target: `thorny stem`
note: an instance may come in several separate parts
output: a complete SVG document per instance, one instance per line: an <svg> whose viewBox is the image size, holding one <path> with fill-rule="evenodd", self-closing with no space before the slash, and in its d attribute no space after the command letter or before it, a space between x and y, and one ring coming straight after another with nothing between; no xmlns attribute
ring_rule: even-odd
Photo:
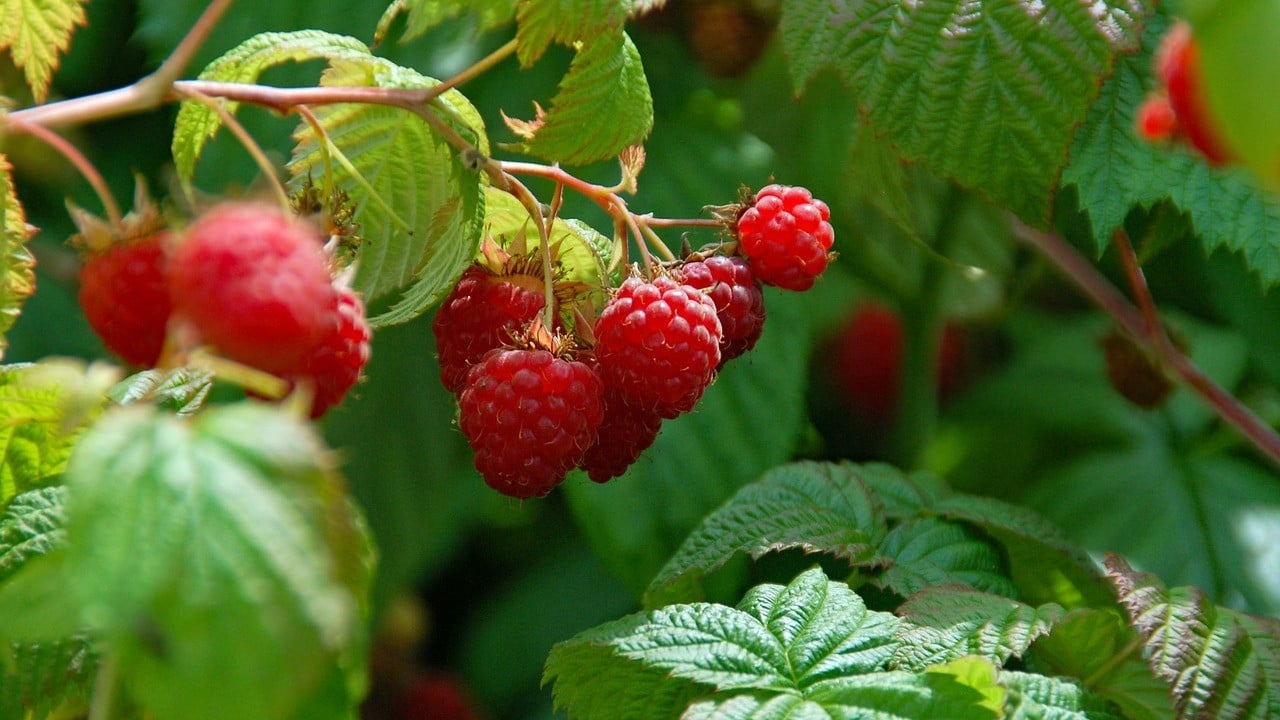
<svg viewBox="0 0 1280 720"><path fill-rule="evenodd" d="M93 164L70 142L52 130L36 125L28 125L20 121L14 122L11 117L11 126L23 130L48 145L64 157L85 179L96 193L113 228L119 228L122 218L120 209L104 179Z"/></svg>
<svg viewBox="0 0 1280 720"><path fill-rule="evenodd" d="M1038 231L1015 221L1016 235L1046 256L1094 302L1106 312L1133 339L1173 372L1178 379L1199 395L1221 418L1239 431L1276 466L1280 467L1280 435L1237 399L1210 378L1171 342L1167 335L1161 331L1153 338L1149 332L1146 318L1084 257L1059 236Z"/></svg>
<svg viewBox="0 0 1280 720"><path fill-rule="evenodd" d="M191 98L211 109L230 130L258 166L275 194L283 212L287 214L291 211L290 200L274 165L267 157L264 151L243 126L226 108L220 101L193 90L186 90L185 93Z"/></svg>

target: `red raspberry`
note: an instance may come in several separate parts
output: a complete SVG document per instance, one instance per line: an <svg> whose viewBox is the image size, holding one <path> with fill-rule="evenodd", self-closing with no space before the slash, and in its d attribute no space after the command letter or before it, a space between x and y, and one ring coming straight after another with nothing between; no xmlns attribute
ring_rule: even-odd
<svg viewBox="0 0 1280 720"><path fill-rule="evenodd" d="M160 233L113 245L103 252L90 254L80 272L79 302L91 327L109 349L131 365L150 368L156 364L163 348L171 306L165 271L165 251L163 246L167 241L167 234Z"/></svg>
<svg viewBox="0 0 1280 720"><path fill-rule="evenodd" d="M686 284L697 289L706 290L715 305L722 328L720 368L729 360L743 354L755 346L761 335L765 319L763 292L748 262L740 257L711 256L701 261L685 263L680 270L680 278Z"/></svg>
<svg viewBox="0 0 1280 720"><path fill-rule="evenodd" d="M752 268L763 283L787 289L801 291L809 289L828 264L828 252L833 245L834 233L829 221L830 211L826 204L814 198L806 188L772 184L761 189L750 206L742 212L737 221L740 253L749 259Z"/></svg>
<svg viewBox="0 0 1280 720"><path fill-rule="evenodd" d="M631 404L650 409L665 418L673 418L693 408L712 379L721 358L719 344L722 332L714 303L700 291L668 277L659 277L650 282L632 276L624 281L597 320L595 353L603 380Z"/></svg>
<svg viewBox="0 0 1280 720"><path fill-rule="evenodd" d="M311 418L319 418L331 407L339 404L357 381L370 356L371 330L365 317L363 305L359 297L351 290L341 290L335 296L334 304L330 311L330 328L326 336L312 351L306 361L301 376L313 384L315 393L311 414Z"/></svg>
<svg viewBox="0 0 1280 720"><path fill-rule="evenodd" d="M480 716L475 703L464 685L454 677L439 673L428 673L413 680L396 701L390 720L477 720Z"/></svg>
<svg viewBox="0 0 1280 720"><path fill-rule="evenodd" d="M603 416L602 402L603 386L597 373L584 363L562 359L547 350L493 349L468 372L467 381L459 399L461 430L475 453L474 462L487 484L505 495L523 499L545 495L563 480L595 442Z"/></svg>
<svg viewBox="0 0 1280 720"><path fill-rule="evenodd" d="M1138 134L1142 138L1150 142L1164 142L1169 140L1179 131L1177 116L1168 98L1163 95L1152 95L1139 106L1135 122Z"/></svg>
<svg viewBox="0 0 1280 720"><path fill-rule="evenodd" d="M197 330L202 340L230 358L282 377L300 366L329 332L335 291L330 282L319 229L269 206L255 203L228 203L209 211L190 226L169 260L169 285L175 313Z"/></svg>
<svg viewBox="0 0 1280 720"><path fill-rule="evenodd" d="M1223 164L1231 159L1231 154L1222 140L1205 107L1205 99L1199 63L1199 51L1188 24L1179 21L1166 34L1157 53L1156 70L1166 89L1169 101L1177 117L1177 121L1186 138L1212 164Z"/></svg>
<svg viewBox="0 0 1280 720"><path fill-rule="evenodd" d="M466 271L457 285L439 308L433 323L443 385L455 394L462 391L469 368L480 360L486 353L507 343L536 317L545 306L545 293L542 281L527 275L496 275L480 265L474 265Z"/></svg>
<svg viewBox="0 0 1280 720"><path fill-rule="evenodd" d="M662 418L655 411L629 404L620 396L606 388L603 403L603 418L596 443L588 450L579 466L588 473L589 478L598 483L603 483L624 473L655 440L661 428Z"/></svg>

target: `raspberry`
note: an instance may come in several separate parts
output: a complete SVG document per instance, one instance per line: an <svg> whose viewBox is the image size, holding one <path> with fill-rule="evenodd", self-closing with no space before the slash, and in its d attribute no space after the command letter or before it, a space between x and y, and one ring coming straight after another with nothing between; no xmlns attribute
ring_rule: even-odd
<svg viewBox="0 0 1280 720"><path fill-rule="evenodd" d="M725 78L739 77L745 74L761 56L774 30L775 22L741 0L700 0L689 5L686 12L688 21L687 38L689 46L704 68L713 76Z"/></svg>
<svg viewBox="0 0 1280 720"><path fill-rule="evenodd" d="M196 329L201 339L229 358L284 377L300 366L329 331L335 291L330 282L319 231L310 224L285 215L270 206L252 203L228 203L209 211L190 226L169 260L169 285L175 313Z"/></svg>
<svg viewBox="0 0 1280 720"><path fill-rule="evenodd" d="M719 344L722 332L714 303L697 289L684 285L669 277L659 277L650 282L632 276L624 281L595 323L595 353L603 380L629 403L652 410L664 418L673 418L693 408L712 379L721 358Z"/></svg>
<svg viewBox="0 0 1280 720"><path fill-rule="evenodd" d="M559 358L550 351L500 348L491 351L468 372L466 384L459 399L461 430L475 453L474 463L487 484L505 495L523 499L544 495L561 482L594 443L603 418L601 381L596 372L584 363Z"/></svg>
<svg viewBox="0 0 1280 720"><path fill-rule="evenodd" d="M629 404L620 395L605 388L603 404L603 418L596 443L588 449L579 466L588 473L590 479L598 483L603 483L624 473L655 440L661 428L662 418L652 410Z"/></svg>
<svg viewBox="0 0 1280 720"><path fill-rule="evenodd" d="M480 714L466 687L456 678L440 673L426 673L411 682L394 704L391 720L477 720Z"/></svg>
<svg viewBox="0 0 1280 720"><path fill-rule="evenodd" d="M747 257L756 275L763 283L787 289L801 291L809 289L828 264L828 251L833 246L834 232L829 222L830 212L826 204L814 198L806 188L773 184L762 188L756 195L753 202L737 219L740 252Z"/></svg>
<svg viewBox="0 0 1280 720"><path fill-rule="evenodd" d="M1212 164L1223 164L1231 159L1231 154L1226 147L1205 108L1205 101L1199 64L1199 51L1191 32L1190 26L1180 21L1172 27L1162 40L1156 59L1156 70L1164 85L1179 125L1188 141Z"/></svg>
<svg viewBox="0 0 1280 720"><path fill-rule="evenodd" d="M439 358L441 379L444 386L455 394L461 392L469 369L488 352L503 345L532 321L545 306L544 286L541 280L525 274L495 274L480 265L472 265L437 311L433 324Z"/></svg>
<svg viewBox="0 0 1280 720"><path fill-rule="evenodd" d="M1128 336L1112 329L1100 342L1104 351L1107 375L1112 387L1122 396L1138 407L1149 410L1160 407L1175 387L1157 362Z"/></svg>
<svg viewBox="0 0 1280 720"><path fill-rule="evenodd" d="M363 304L355 293L348 289L337 292L331 311L329 331L307 358L299 379L309 380L315 386L311 418L319 418L331 407L339 404L357 381L370 356L371 331L364 314Z"/></svg>
<svg viewBox="0 0 1280 720"><path fill-rule="evenodd" d="M680 278L686 284L699 290L709 290L708 295L714 303L722 328L720 368L729 360L743 354L755 346L762 333L765 317L763 293L748 262L738 257L712 256L700 261L685 263L679 271Z"/></svg>
<svg viewBox="0 0 1280 720"><path fill-rule="evenodd" d="M1171 139L1179 130L1177 116L1168 98L1163 95L1153 95L1145 100L1139 107L1136 118L1136 126L1138 134L1141 138L1151 142L1163 142Z"/></svg>
<svg viewBox="0 0 1280 720"><path fill-rule="evenodd" d="M79 302L90 325L106 347L132 366L153 367L158 360L164 344L171 307L165 271L165 244L168 234L160 233L113 245L101 252L89 254L80 272Z"/></svg>

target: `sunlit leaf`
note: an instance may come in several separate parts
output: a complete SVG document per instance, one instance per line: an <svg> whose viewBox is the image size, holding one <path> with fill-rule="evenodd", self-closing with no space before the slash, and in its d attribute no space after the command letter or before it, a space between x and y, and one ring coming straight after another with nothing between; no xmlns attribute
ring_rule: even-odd
<svg viewBox="0 0 1280 720"><path fill-rule="evenodd" d="M53 74L59 64L61 54L67 50L76 26L87 24L83 5L86 0L3 0L0 4L0 49L8 48L15 64L22 70L36 102L41 103L46 99Z"/></svg>

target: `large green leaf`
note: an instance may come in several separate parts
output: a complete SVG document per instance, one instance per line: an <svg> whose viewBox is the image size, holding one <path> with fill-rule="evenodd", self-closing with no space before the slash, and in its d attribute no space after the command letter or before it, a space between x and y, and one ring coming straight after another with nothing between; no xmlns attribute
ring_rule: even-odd
<svg viewBox="0 0 1280 720"><path fill-rule="evenodd" d="M62 544L65 535L63 510L64 490L60 485L29 490L11 499L0 516L0 584L19 570L30 560L44 555Z"/></svg>
<svg viewBox="0 0 1280 720"><path fill-rule="evenodd" d="M1071 680L1027 673L1005 671L1000 674L1000 683L1009 689L1009 701L1005 716L1006 720L1041 720L1048 717L1057 720L1121 720L1125 717L1101 698Z"/></svg>
<svg viewBox="0 0 1280 720"><path fill-rule="evenodd" d="M16 196L12 181L11 167L6 156L0 153L0 358L8 344L4 336L14 324L26 299L35 292L34 258L26 244L32 235L32 230L27 224L23 208Z"/></svg>
<svg viewBox="0 0 1280 720"><path fill-rule="evenodd" d="M801 89L824 67L834 66L856 93L859 104L877 130L887 134L908 159L924 161L934 172L981 191L1029 220L1045 222L1075 126L1081 123L1116 53L1136 47L1139 26L1148 3L1129 0L1085 4L1072 0L1053 0L1031 4L1006 0L976 4L940 0L906 3L895 0L874 0L854 4L783 1L782 35L796 88Z"/></svg>
<svg viewBox="0 0 1280 720"><path fill-rule="evenodd" d="M0 49L8 48L14 63L22 70L36 102L42 102L46 99L53 74L60 62L60 55L68 49L75 27L86 23L86 14L83 6L86 0L65 0L47 1L25 0L4 0L0 5Z"/></svg>
<svg viewBox="0 0 1280 720"><path fill-rule="evenodd" d="M0 646L0 720L24 720L57 717L53 712L60 709L64 712L78 708L83 712L87 707L97 667L97 659L85 637L76 637L58 641L6 645Z"/></svg>
<svg viewBox="0 0 1280 720"><path fill-rule="evenodd" d="M957 584L1005 596L1014 596L1018 592L1008 576L999 549L977 531L965 525L933 518L902 522L888 532L878 548L881 561L889 565L872 583L905 598L931 586Z"/></svg>
<svg viewBox="0 0 1280 720"><path fill-rule="evenodd" d="M104 641L133 697L158 718L286 718L317 688L321 680L361 642L358 616L371 569L361 529L329 465L327 451L305 425L267 406L245 403L208 410L191 423L138 406L111 411L81 440L68 466L66 573L84 619Z"/></svg>
<svg viewBox="0 0 1280 720"><path fill-rule="evenodd" d="M300 124L296 133L297 145L289 165L295 185L313 179L322 188L339 187L351 197L364 241L353 285L372 302L399 288L410 286L400 301L386 313L370 320L374 325L403 322L413 318L442 298L474 255L480 239L484 208L481 174L465 167L456 151L419 118L404 110L385 106L351 104L321 107L315 111L328 139L318 138L309 123ZM425 88L437 85L438 81L375 57L337 60L322 78L322 85ZM479 114L461 94L452 89L437 99L430 110L481 151L488 153L488 143ZM347 162L331 158L334 151L342 154Z"/></svg>
<svg viewBox="0 0 1280 720"><path fill-rule="evenodd" d="M403 13L407 18L401 41L406 42L421 36L434 26L466 12L478 15L481 29L490 29L504 24L512 19L516 12L516 3L511 0L394 0L380 19L375 34L375 45L384 38L395 18Z"/></svg>
<svg viewBox="0 0 1280 720"><path fill-rule="evenodd" d="M1035 640L1048 632L1064 613L1060 605L1050 604L1033 607L1002 596L954 587L930 587L912 596L895 611L904 620L897 635L902 642L891 663L892 668L918 671L937 664L951 661L967 655L977 655L1001 665L1013 658L1021 658Z"/></svg>

